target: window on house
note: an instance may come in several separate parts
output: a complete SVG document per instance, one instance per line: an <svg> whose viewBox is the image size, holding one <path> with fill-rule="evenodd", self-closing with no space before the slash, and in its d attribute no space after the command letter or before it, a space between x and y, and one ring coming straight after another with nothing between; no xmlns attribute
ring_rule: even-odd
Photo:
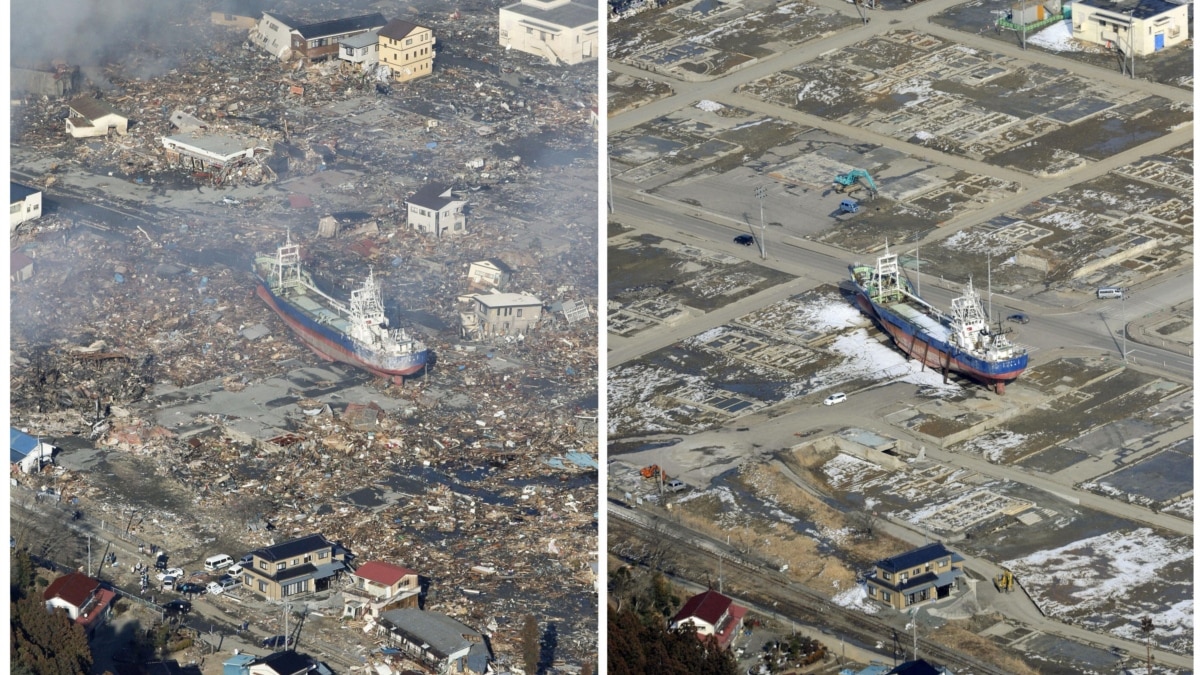
<svg viewBox="0 0 1200 675"><path fill-rule="evenodd" d="M876 595L876 588L873 586L868 585L868 594L872 597Z"/></svg>
<svg viewBox="0 0 1200 675"><path fill-rule="evenodd" d="M519 307L516 311L516 316L518 317L522 317L523 315L523 309Z"/></svg>
<svg viewBox="0 0 1200 675"><path fill-rule="evenodd" d="M259 568L265 570L267 569L267 565L265 561L259 561Z"/></svg>
<svg viewBox="0 0 1200 675"><path fill-rule="evenodd" d="M304 557L304 562L306 563L311 562L312 558L312 554L306 554Z"/></svg>
<svg viewBox="0 0 1200 675"><path fill-rule="evenodd" d="M16 203L18 204L13 204L10 208L10 215L13 214L19 213L21 207L21 203Z"/></svg>
<svg viewBox="0 0 1200 675"><path fill-rule="evenodd" d="M890 602L891 600L891 593L887 591L881 591L881 595L883 600L886 602Z"/></svg>
<svg viewBox="0 0 1200 675"><path fill-rule="evenodd" d="M298 558L294 558L291 563L294 566L300 564L300 559Z"/></svg>
<svg viewBox="0 0 1200 675"><path fill-rule="evenodd" d="M318 558L324 560L322 559L328 558L330 554L329 553L328 551L322 551L318 553Z"/></svg>
<svg viewBox="0 0 1200 675"><path fill-rule="evenodd" d="M286 562L280 562L276 564L276 571L280 571L285 569L286 567Z"/></svg>
<svg viewBox="0 0 1200 675"><path fill-rule="evenodd" d="M259 581L259 591L265 593L267 590L267 583L264 581Z"/></svg>
<svg viewBox="0 0 1200 675"><path fill-rule="evenodd" d="M405 46L410 46L412 43L412 39L410 38L405 41Z"/></svg>
<svg viewBox="0 0 1200 675"><path fill-rule="evenodd" d="M907 582L908 578L908 574L909 573L905 572L900 574L899 582L903 583Z"/></svg>
<svg viewBox="0 0 1200 675"><path fill-rule="evenodd" d="M891 573L887 571L883 572L883 578L888 581L890 581L892 577Z"/></svg>

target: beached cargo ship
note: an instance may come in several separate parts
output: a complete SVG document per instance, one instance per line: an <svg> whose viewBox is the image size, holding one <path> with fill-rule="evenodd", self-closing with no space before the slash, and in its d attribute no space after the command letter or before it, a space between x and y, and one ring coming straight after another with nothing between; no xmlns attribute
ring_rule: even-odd
<svg viewBox="0 0 1200 675"><path fill-rule="evenodd" d="M886 251L873 266L857 264L850 265L851 277L856 286L858 305L889 334L899 348L909 356L946 374L950 371L958 372L993 388L1002 395L1006 383L1014 380L1029 366L1027 349L1009 341L1005 335L990 328L978 294L969 280L960 297L953 299L950 314L943 313L918 296L907 279L902 277L897 256Z"/></svg>
<svg viewBox="0 0 1200 675"><path fill-rule="evenodd" d="M381 290L371 271L363 285L353 291L348 305L322 292L301 265L299 245L291 243L290 234L286 242L272 255L260 254L255 257L256 292L313 351L323 358L359 367L401 385L405 376L412 375L426 366L430 353L426 346L403 329L390 328L381 299Z"/></svg>

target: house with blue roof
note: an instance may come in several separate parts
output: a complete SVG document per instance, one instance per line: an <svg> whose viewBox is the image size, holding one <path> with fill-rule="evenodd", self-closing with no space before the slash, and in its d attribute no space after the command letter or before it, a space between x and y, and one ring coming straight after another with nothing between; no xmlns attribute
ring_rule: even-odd
<svg viewBox="0 0 1200 675"><path fill-rule="evenodd" d="M868 597L900 610L925 602L950 597L957 588L957 580L963 573L961 565L964 559L959 555L948 550L938 541L907 552L877 561L866 580Z"/></svg>
<svg viewBox="0 0 1200 675"><path fill-rule="evenodd" d="M22 472L31 473L39 469L43 462L51 462L55 447L15 428L10 428L10 464L19 467Z"/></svg>

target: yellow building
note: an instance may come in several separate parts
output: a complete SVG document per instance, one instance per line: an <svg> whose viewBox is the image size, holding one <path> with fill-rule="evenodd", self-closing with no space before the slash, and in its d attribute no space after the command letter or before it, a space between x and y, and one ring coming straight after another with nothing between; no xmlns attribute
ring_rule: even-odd
<svg viewBox="0 0 1200 675"><path fill-rule="evenodd" d="M430 28L420 26L404 20L395 19L379 30L379 65L388 67L391 71L393 79L398 82L407 81L432 74L435 39Z"/></svg>

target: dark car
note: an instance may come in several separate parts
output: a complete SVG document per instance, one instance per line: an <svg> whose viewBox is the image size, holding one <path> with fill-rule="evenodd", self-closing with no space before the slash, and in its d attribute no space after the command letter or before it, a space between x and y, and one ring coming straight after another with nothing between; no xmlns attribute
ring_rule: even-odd
<svg viewBox="0 0 1200 675"><path fill-rule="evenodd" d="M738 244L745 246L749 246L753 244L755 240L753 236L748 234L742 234L735 237L733 241Z"/></svg>
<svg viewBox="0 0 1200 675"><path fill-rule="evenodd" d="M163 609L169 614L173 615L178 614L186 614L190 612L191 608L191 603L184 600L173 600L163 605Z"/></svg>
<svg viewBox="0 0 1200 675"><path fill-rule="evenodd" d="M285 646L291 646L293 642L290 638L286 638L282 635L277 635L265 638L261 642L261 646L265 648L275 648Z"/></svg>
<svg viewBox="0 0 1200 675"><path fill-rule="evenodd" d="M1016 313L1009 316L1008 319L1011 322L1023 324L1028 324L1030 319L1028 315L1023 313Z"/></svg>
<svg viewBox="0 0 1200 675"><path fill-rule="evenodd" d="M182 594L204 594L206 591L206 587L202 584L190 582L186 582L178 585L175 590Z"/></svg>

